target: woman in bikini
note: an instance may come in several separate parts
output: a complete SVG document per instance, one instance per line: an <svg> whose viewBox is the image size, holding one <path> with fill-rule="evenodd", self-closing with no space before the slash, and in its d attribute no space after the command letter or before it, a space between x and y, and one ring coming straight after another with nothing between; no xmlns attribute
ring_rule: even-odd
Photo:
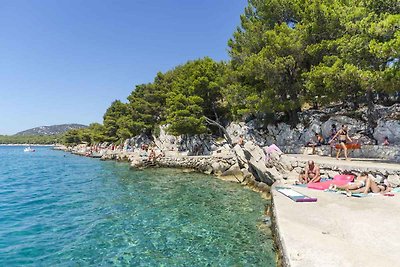
<svg viewBox="0 0 400 267"><path fill-rule="evenodd" d="M369 191L371 187L371 179L368 178L368 173L364 172L363 172L352 182L349 183L341 186L333 184L329 187L329 189L334 190L345 190L347 196L351 196L353 192L354 193L362 193L367 194Z"/></svg>
<svg viewBox="0 0 400 267"><path fill-rule="evenodd" d="M344 125L342 125L342 127L334 136L329 142L330 143L338 137L339 137L338 140L340 147L337 152L336 159L338 159L342 149L344 150L345 159L347 160L348 159L347 150L346 144L347 140L351 142L352 142L352 139L349 137L348 132L348 127Z"/></svg>

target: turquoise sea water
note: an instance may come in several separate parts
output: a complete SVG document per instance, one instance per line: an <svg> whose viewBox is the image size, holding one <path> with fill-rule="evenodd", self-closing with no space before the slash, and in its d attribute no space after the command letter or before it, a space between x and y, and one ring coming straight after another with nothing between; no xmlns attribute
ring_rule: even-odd
<svg viewBox="0 0 400 267"><path fill-rule="evenodd" d="M153 169L138 171L130 169L128 164L101 161L72 155L42 147L34 153L23 153L23 147L0 147L0 266L19 266L23 265L40 266L150 266L275 266L275 255L270 234L261 221L266 202L258 194L236 184L221 181L210 176L169 169Z"/></svg>

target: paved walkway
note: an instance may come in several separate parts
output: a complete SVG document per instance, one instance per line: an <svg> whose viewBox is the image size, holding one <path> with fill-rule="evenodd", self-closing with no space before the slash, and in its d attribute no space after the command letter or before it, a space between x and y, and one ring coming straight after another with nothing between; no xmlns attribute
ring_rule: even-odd
<svg viewBox="0 0 400 267"><path fill-rule="evenodd" d="M276 222L288 263L292 266L305 266L309 267L316 266L400 266L400 193L393 197L389 197L380 195L361 198L349 197L340 194L320 191L294 186L290 186L295 190L311 197L317 197L318 201L314 203L297 203L273 189L272 192Z"/></svg>
<svg viewBox="0 0 400 267"><path fill-rule="evenodd" d="M400 173L400 163L394 163L388 162L384 160L378 159L352 158L351 160L347 161L343 159L337 160L333 157L320 156L314 155L291 154L287 154L290 161L295 161L306 162L309 160L314 160L316 163L325 165L326 166L335 166L339 168L346 169L361 169L367 171L376 171L374 170L380 171L384 170L388 171L392 171Z"/></svg>

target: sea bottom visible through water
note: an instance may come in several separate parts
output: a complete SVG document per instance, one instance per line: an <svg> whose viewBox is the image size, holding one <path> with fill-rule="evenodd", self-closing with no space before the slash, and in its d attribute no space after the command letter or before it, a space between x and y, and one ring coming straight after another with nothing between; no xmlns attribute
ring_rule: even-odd
<svg viewBox="0 0 400 267"><path fill-rule="evenodd" d="M71 155L44 147L37 148L35 153L23 153L23 147L0 147L0 266L19 266L23 265L42 266L175 266L276 266L271 234L262 222L265 205L269 203L258 194L237 184L222 181L210 176L173 169L149 169L141 171L133 170L125 163L107 162Z"/></svg>

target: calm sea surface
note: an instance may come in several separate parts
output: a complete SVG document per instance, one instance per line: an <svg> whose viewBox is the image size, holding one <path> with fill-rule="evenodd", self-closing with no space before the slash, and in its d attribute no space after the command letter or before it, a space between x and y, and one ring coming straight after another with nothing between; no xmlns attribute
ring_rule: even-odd
<svg viewBox="0 0 400 267"><path fill-rule="evenodd" d="M270 234L262 222L264 206L268 203L257 194L236 184L227 183L209 176L169 169L156 169L137 171L130 169L128 164L101 161L72 155L42 147L37 149L35 153L23 153L23 147L0 147L0 266L19 266L23 265L42 266L214 266L275 266L275 255Z"/></svg>

